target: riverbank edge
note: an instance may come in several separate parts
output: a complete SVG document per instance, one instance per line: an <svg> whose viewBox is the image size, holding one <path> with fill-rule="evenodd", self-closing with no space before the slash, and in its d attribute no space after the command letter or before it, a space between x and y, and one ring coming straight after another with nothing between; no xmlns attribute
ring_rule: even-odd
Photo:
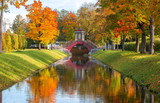
<svg viewBox="0 0 160 103"><path fill-rule="evenodd" d="M145 87L151 92L160 96L160 75L159 77L160 71L160 56L159 54L153 55L143 54L137 53L130 51L120 51L114 50L116 51L110 50L106 51L100 50L90 55L93 57L107 65L113 69L119 72L123 75L132 79L138 84Z"/></svg>
<svg viewBox="0 0 160 103"><path fill-rule="evenodd" d="M11 53L6 53L0 54L0 87L0 91L2 91L21 81L22 81L28 77L32 76L33 75L41 70L46 68L50 66L53 63L68 56L70 56L69 55L58 50L25 50L23 51L15 51ZM15 56L15 58L13 57L12 59L12 56ZM20 72L18 73L14 74L16 73L14 72ZM24 67L24 69L20 68L23 67ZM14 66L13 63L13 61L14 62ZM17 59L17 63L16 61ZM11 62L12 64L10 64ZM30 60L27 60L28 59ZM22 62L19 62L20 61ZM16 68L13 68L14 67ZM14 75L11 75L12 74Z"/></svg>

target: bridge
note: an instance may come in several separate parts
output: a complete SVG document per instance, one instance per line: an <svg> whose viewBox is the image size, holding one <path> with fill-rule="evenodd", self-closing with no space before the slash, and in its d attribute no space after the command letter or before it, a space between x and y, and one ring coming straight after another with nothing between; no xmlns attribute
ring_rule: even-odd
<svg viewBox="0 0 160 103"><path fill-rule="evenodd" d="M85 36L84 35L85 31L81 30L77 30L76 32L75 30L75 40L66 42L63 46L63 48L65 48L69 50L70 52L72 49L72 48L78 45L82 45L88 49L90 51L93 49L97 48L97 47L94 43L89 40L85 40Z"/></svg>
<svg viewBox="0 0 160 103"><path fill-rule="evenodd" d="M88 40L84 41L80 40L76 40L74 41L70 41L64 44L63 47L64 48L68 49L70 52L72 48L77 45L80 44L86 47L89 51L98 47L90 41Z"/></svg>

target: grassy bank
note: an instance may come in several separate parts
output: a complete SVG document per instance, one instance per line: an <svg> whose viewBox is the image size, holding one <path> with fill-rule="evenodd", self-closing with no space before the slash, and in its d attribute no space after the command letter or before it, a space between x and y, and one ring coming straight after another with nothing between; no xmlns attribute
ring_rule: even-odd
<svg viewBox="0 0 160 103"><path fill-rule="evenodd" d="M46 67L50 64L66 56L68 56L67 55L57 50L27 50L23 51L17 51L10 53L8 53L0 54L0 90L1 90L8 87L9 86L27 77L28 76L32 75L34 72L38 70Z"/></svg>
<svg viewBox="0 0 160 103"><path fill-rule="evenodd" d="M149 90L159 94L160 96L160 54L154 55L141 54L129 51L104 51L100 50L92 55L94 57L106 64L110 65L111 67L112 68L131 78L137 82L138 82L138 84L146 86Z"/></svg>

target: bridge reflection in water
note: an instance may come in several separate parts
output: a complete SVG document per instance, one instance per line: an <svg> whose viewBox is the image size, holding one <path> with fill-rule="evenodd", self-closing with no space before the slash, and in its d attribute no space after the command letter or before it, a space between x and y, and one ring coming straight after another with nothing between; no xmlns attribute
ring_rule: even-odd
<svg viewBox="0 0 160 103"><path fill-rule="evenodd" d="M2 92L3 96L1 95L3 103L160 103L160 99L146 91L146 89L147 88L138 86L135 82L128 78L115 71L107 66L96 60L91 58L80 56L77 57L75 56L67 58L66 58L57 62L53 64L51 68L45 69L35 75L20 83L21 85L20 87L16 86L19 84L13 86L8 90L6 90ZM22 98L17 98L17 96L19 96Z"/></svg>

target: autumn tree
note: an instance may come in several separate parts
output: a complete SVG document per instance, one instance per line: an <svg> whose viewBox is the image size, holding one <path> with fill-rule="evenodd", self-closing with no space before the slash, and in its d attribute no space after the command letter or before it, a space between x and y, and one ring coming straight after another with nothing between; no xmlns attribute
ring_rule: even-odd
<svg viewBox="0 0 160 103"><path fill-rule="evenodd" d="M3 14L5 9L8 8L8 4L14 5L18 8L20 8L20 5L25 5L25 3L29 0L0 0L0 10L1 8L0 15L0 53L2 53L2 26L3 18Z"/></svg>
<svg viewBox="0 0 160 103"><path fill-rule="evenodd" d="M106 0L101 0L99 5L100 7L96 10L97 12L97 14L95 18L96 22L97 25L98 23L98 27L96 31L97 31L98 35L100 35L104 36L102 37L106 39L102 40L106 42L106 49L108 48L108 44L112 44L112 49L115 49L115 42L119 41L118 40L118 38L117 40L118 36L115 36L114 33L114 29L119 27L119 25L117 23L118 20L120 20L121 16L118 12L120 12L121 8L121 5L117 5L119 4L112 2L114 1ZM103 28L101 29L98 28ZM98 37L100 36L96 36Z"/></svg>
<svg viewBox="0 0 160 103"><path fill-rule="evenodd" d="M26 8L28 12L29 10L29 14L27 16L30 20L32 22L28 23L28 28L29 32L25 35L29 38L34 39L32 40L37 40L39 43L39 49L41 49L41 44L46 44L47 46L48 42L49 44L51 40L55 39L58 34L58 30L57 27L58 27L57 23L56 19L57 21L57 14L56 12L51 10L51 8L47 7L43 8L42 6L42 2L40 1L34 1L34 3L30 5L27 5Z"/></svg>
<svg viewBox="0 0 160 103"><path fill-rule="evenodd" d="M122 2L125 7L126 11L127 11L133 14L136 21L139 26L140 30L141 28L142 34L141 51L141 53L146 53L146 35L145 31L148 30L148 25L149 27L150 35L150 39L149 52L150 54L154 54L154 39L155 29L155 25L158 24L158 20L160 15L159 14L160 5L159 0L143 0L139 1L139 0L130 1L123 0L119 2Z"/></svg>
<svg viewBox="0 0 160 103"><path fill-rule="evenodd" d="M142 40L141 53L145 53L146 51L146 36L144 27L146 24L146 20L144 11L146 10L146 5L147 5L145 1L140 1L136 0L132 1L124 0L117 1L109 0L100 0L100 7L103 9L109 9L114 11L116 18L107 18L109 22L110 21L112 20L112 25L114 25L115 25L115 26L111 29L114 30L115 34L115 37L121 36L122 39L121 40L122 50L124 50L124 43L126 36L132 36L134 32L136 35L137 31L139 34L140 30L138 29L141 29L142 33ZM122 24L118 24L121 22L119 21L121 21ZM115 24L115 23L117 24L119 25L116 25Z"/></svg>
<svg viewBox="0 0 160 103"><path fill-rule="evenodd" d="M140 1L136 0L134 1L122 1L122 4L123 2L125 7L123 8L125 9L132 14L133 14L134 17L137 23L137 27L141 30L141 48L140 52L142 53L146 53L146 35L145 28L147 24L146 10L148 6L148 2L145 0Z"/></svg>
<svg viewBox="0 0 160 103"><path fill-rule="evenodd" d="M57 11L58 15L58 26L59 32L58 41L66 41L66 39L65 35L63 31L64 25L62 25L63 20L65 16L69 13L67 10L62 9L61 11Z"/></svg>
<svg viewBox="0 0 160 103"><path fill-rule="evenodd" d="M75 37L74 33L75 29L77 29L78 26L77 21L77 16L73 13L71 12L69 13L63 18L61 26L62 24L63 26L62 32L64 33L64 34L66 38L66 40L74 40L74 35Z"/></svg>
<svg viewBox="0 0 160 103"><path fill-rule="evenodd" d="M158 0L148 0L151 2L148 2L149 5L147 9L148 10L148 14L147 12L149 21L150 25L149 23L150 37L150 41L149 50L149 54L154 54L154 40L155 30L155 26L159 25L160 18L159 20L160 14L160 1Z"/></svg>
<svg viewBox="0 0 160 103"><path fill-rule="evenodd" d="M77 12L78 16L78 24L81 29L86 31L86 38L88 39L92 36L93 28L94 30L94 25L92 25L94 21L96 13L95 9L97 9L93 6L95 5L91 3L88 4L86 3L85 2Z"/></svg>

